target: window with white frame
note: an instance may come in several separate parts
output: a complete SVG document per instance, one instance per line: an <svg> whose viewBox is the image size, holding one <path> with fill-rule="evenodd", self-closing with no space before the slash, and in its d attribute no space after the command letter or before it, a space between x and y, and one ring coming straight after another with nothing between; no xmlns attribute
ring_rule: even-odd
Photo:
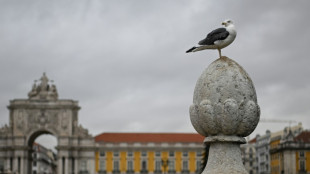
<svg viewBox="0 0 310 174"><path fill-rule="evenodd" d="M155 154L156 157L160 157L161 156L161 152L160 151L156 151Z"/></svg>
<svg viewBox="0 0 310 174"><path fill-rule="evenodd" d="M119 161L118 160L114 160L116 161L113 161L113 170L115 171L119 171L119 167L120 169L119 165Z"/></svg>
<svg viewBox="0 0 310 174"><path fill-rule="evenodd" d="M169 157L174 157L174 151L169 151Z"/></svg>
<svg viewBox="0 0 310 174"><path fill-rule="evenodd" d="M100 157L105 157L105 151L101 150L100 153Z"/></svg>
<svg viewBox="0 0 310 174"><path fill-rule="evenodd" d="M142 157L147 157L147 151L142 151L141 154Z"/></svg>
<svg viewBox="0 0 310 174"><path fill-rule="evenodd" d="M161 169L161 161L160 160L156 160L155 163L155 169L156 171L160 171Z"/></svg>
<svg viewBox="0 0 310 174"><path fill-rule="evenodd" d="M173 160L169 160L168 169L168 170L172 171L175 170L175 162Z"/></svg>
<svg viewBox="0 0 310 174"><path fill-rule="evenodd" d="M119 157L119 151L114 151L113 156L115 157Z"/></svg>
<svg viewBox="0 0 310 174"><path fill-rule="evenodd" d="M202 155L202 151L197 151L196 154L197 157L201 157Z"/></svg>
<svg viewBox="0 0 310 174"><path fill-rule="evenodd" d="M99 163L99 170L102 171L106 170L106 165L105 160L100 160Z"/></svg>
<svg viewBox="0 0 310 174"><path fill-rule="evenodd" d="M196 162L196 170L199 170L201 166L201 162L202 161L198 160Z"/></svg>
<svg viewBox="0 0 310 174"><path fill-rule="evenodd" d="M305 161L304 160L300 160L299 165L300 163L300 169L301 171L305 171Z"/></svg>
<svg viewBox="0 0 310 174"><path fill-rule="evenodd" d="M147 160L142 160L141 165L141 169L143 170L147 170Z"/></svg>
<svg viewBox="0 0 310 174"><path fill-rule="evenodd" d="M129 171L133 171L133 162L134 161L130 160L128 161L127 162L127 170Z"/></svg>
<svg viewBox="0 0 310 174"><path fill-rule="evenodd" d="M87 161L85 160L81 160L80 165L80 170L82 171L86 171L87 169Z"/></svg>
<svg viewBox="0 0 310 174"><path fill-rule="evenodd" d="M182 162L182 166L183 170L188 170L188 162L189 161L185 160Z"/></svg>
<svg viewBox="0 0 310 174"><path fill-rule="evenodd" d="M299 154L300 159L301 158L305 157L304 151L300 151Z"/></svg>
<svg viewBox="0 0 310 174"><path fill-rule="evenodd" d="M128 157L133 157L133 152L132 151L128 151L127 154Z"/></svg>
<svg viewBox="0 0 310 174"><path fill-rule="evenodd" d="M265 171L265 165L264 164L260 164L260 169L261 171Z"/></svg>
<svg viewBox="0 0 310 174"><path fill-rule="evenodd" d="M188 157L188 151L183 151L182 155L183 153L183 157Z"/></svg>

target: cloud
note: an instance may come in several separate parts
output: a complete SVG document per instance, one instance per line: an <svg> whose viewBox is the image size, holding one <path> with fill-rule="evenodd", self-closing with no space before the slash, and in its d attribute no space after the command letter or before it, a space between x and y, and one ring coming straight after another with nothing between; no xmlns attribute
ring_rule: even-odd
<svg viewBox="0 0 310 174"><path fill-rule="evenodd" d="M222 53L234 59L245 68L254 82L262 112L261 118L270 118L302 120L305 128L310 128L308 116L310 112L307 104L310 97L308 76L309 72L308 46L310 38L308 18L309 14L309 1L302 1L298 3L287 1L276 2L264 1L224 1L218 2L196 1L119 1L98 1L26 1L0 1L0 61L1 95L0 124L8 124L8 111L5 107L9 104L9 100L16 98L26 98L34 80L39 78L44 71L50 79L54 80L61 98L78 100L82 108L79 113L80 123L94 135L107 131L182 132L186 131L195 132L190 123L188 109L191 102L196 81L205 67L217 58L217 51L210 50L193 54L185 54L186 50L205 37L208 32L220 26L221 21L229 17L235 22L238 32L235 42L230 46L224 49ZM267 128L275 131L283 128L283 124L268 126L261 125L253 134L264 133Z"/></svg>

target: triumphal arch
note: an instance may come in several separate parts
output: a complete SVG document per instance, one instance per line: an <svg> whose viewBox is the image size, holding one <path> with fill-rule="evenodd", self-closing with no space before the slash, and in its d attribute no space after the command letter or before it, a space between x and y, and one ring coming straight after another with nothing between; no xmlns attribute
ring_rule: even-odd
<svg viewBox="0 0 310 174"><path fill-rule="evenodd" d="M0 128L0 162L3 172L9 172L21 174L32 174L32 146L36 138L43 134L52 134L58 139L57 152L57 174L77 174L86 173L93 174L95 170L95 145L94 138L89 134L87 129L83 128L78 122L78 112L80 108L77 101L73 100L58 99L58 93L55 85L47 77L44 72L42 77L34 83L31 90L28 94L28 99L17 99L11 100L8 107L9 111L9 125L6 125Z"/></svg>

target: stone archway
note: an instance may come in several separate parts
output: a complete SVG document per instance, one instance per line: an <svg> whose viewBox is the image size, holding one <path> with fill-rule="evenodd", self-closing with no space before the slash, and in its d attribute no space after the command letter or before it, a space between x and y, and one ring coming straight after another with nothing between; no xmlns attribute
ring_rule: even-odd
<svg viewBox="0 0 310 174"><path fill-rule="evenodd" d="M31 151L30 144L35 138L41 134L46 133L52 134L57 137L58 144L57 149L58 150L57 161L58 174L79 174L79 161L86 160L89 165L87 168L87 173L94 173L94 166L95 151L94 138L89 134L87 129L85 129L80 125L78 125L78 112L80 108L78 105L78 101L70 100L58 99L58 93L55 85L51 83L44 73L38 82L36 80L31 90L28 94L29 99L17 99L11 100L8 108L10 112L9 125L6 125L0 129L0 162L3 161L5 170L9 170L21 174L30 174L31 169L30 165L31 159L31 155L28 153Z"/></svg>
<svg viewBox="0 0 310 174"><path fill-rule="evenodd" d="M33 170L33 160L34 162L33 155L33 147L36 139L40 136L45 134L49 134L55 136L51 131L45 130L38 130L38 131L31 133L27 140L28 148L28 152L27 171L28 171L27 173L31 174ZM56 174L54 173L49 173L52 174ZM44 154L47 155L49 154ZM47 160L46 162L48 162Z"/></svg>

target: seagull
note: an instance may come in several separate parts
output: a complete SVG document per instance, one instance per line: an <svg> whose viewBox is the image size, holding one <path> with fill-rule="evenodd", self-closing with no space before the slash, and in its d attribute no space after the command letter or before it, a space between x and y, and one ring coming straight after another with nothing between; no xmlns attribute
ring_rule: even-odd
<svg viewBox="0 0 310 174"><path fill-rule="evenodd" d="M186 53L199 51L207 49L217 49L219 53L219 56L222 57L221 54L221 49L225 48L233 42L237 34L237 33L233 24L232 20L229 20L229 19L222 22L223 28L219 28L214 30L207 35L205 39L201 40L198 44L199 44L199 46L195 46L190 49L186 51Z"/></svg>

